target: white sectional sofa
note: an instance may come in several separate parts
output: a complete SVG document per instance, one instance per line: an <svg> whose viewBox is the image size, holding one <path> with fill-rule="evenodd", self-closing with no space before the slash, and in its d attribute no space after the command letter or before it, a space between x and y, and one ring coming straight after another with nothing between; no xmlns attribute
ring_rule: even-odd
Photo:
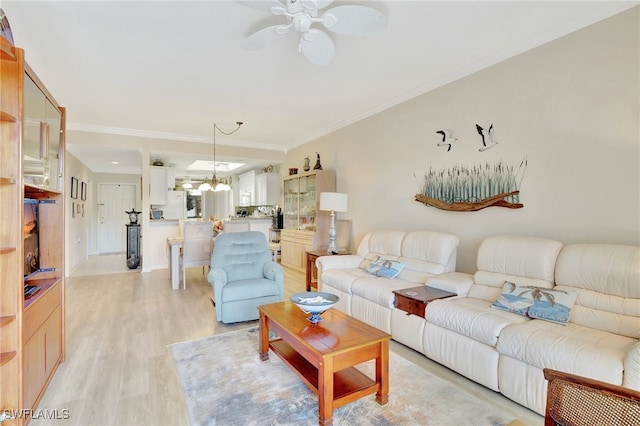
<svg viewBox="0 0 640 426"><path fill-rule="evenodd" d="M388 249L399 235L375 232L366 236L353 258L340 260L344 256L318 258L319 289L337 294L343 299L339 309L392 334L393 338L457 372L543 415L546 399L546 383L541 369L550 368L589 377L640 391L640 247L602 244L564 244L554 240L530 237L500 236L486 238L479 247L476 273L446 272L452 267L439 268L412 281L395 279L376 282L376 277L370 277L357 267L368 253L398 253ZM532 319L530 307L514 313L493 306L499 297L511 290L518 295L526 293L538 301L576 297L566 324L560 324L544 319ZM393 307L393 289L414 286L423 279L427 285L456 292L457 297L433 301L428 305L424 319ZM419 260L420 252L414 252L414 260Z"/></svg>
<svg viewBox="0 0 640 426"><path fill-rule="evenodd" d="M560 253L556 265L554 290L577 292L577 297L567 324L563 325L537 319L506 327L499 336L497 348L500 356L498 375L500 392L509 398L540 413L544 413L547 385L541 369L550 368L587 377L640 391L640 247L602 244L571 244L565 246Z"/></svg>
<svg viewBox="0 0 640 426"><path fill-rule="evenodd" d="M392 334L391 318L394 307L394 290L424 285L427 278L434 275L455 271L458 238L448 234L426 231L409 231L382 230L367 233L360 243L356 255L324 256L317 259L319 289L338 295L341 299L335 307L346 313L386 332ZM390 279L369 274L361 268L363 261L378 258L407 263L405 267L396 278Z"/></svg>

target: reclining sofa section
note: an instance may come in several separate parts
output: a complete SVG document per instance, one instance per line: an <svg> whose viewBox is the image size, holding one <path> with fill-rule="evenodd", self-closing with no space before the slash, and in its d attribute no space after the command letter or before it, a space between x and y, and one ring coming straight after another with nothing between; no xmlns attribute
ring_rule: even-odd
<svg viewBox="0 0 640 426"><path fill-rule="evenodd" d="M319 289L340 295L341 301L337 308L392 335L394 340L409 346L441 364L539 413L544 415L547 386L542 369L549 368L587 377L640 391L640 247L608 244L563 244L558 241L534 237L504 236L489 237L480 244L477 257L477 271L473 274L454 272L458 239L454 236L426 231L376 231L365 235L355 255L317 258ZM574 298L564 322L531 317L531 308L507 310L497 308L497 300L515 288L515 295L527 293L536 301L545 300L552 306L559 297ZM456 292L458 296L429 303L424 319L395 308L393 290L425 285ZM373 276L365 271L367 262L378 257L407 263L405 269L394 279Z"/></svg>

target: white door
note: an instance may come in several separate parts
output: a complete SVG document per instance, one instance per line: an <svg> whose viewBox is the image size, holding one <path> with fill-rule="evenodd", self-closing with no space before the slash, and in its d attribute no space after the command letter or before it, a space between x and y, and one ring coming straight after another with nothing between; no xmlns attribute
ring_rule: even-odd
<svg viewBox="0 0 640 426"><path fill-rule="evenodd" d="M126 252L126 226L129 222L129 218L125 211L129 211L136 206L136 186L133 184L100 184L99 197L99 241L100 253L122 253Z"/></svg>

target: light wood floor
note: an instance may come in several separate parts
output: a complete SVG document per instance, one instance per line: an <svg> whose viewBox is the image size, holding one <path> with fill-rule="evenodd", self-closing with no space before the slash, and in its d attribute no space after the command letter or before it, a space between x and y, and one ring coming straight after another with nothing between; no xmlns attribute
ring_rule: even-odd
<svg viewBox="0 0 640 426"><path fill-rule="evenodd" d="M66 282L66 361L60 366L37 408L55 410L69 410L69 420L33 420L30 425L188 425L189 422L175 370L167 345L257 325L257 321L231 325L217 323L211 300L212 290L200 268L188 269L187 290L172 290L167 270L157 270L145 274L123 270L116 273L106 273L114 270L114 258L109 256L95 256L90 259L93 271L99 271L99 275L85 275L88 268L79 268ZM391 348L420 367L453 382L489 404L529 425L543 425L543 419L535 413L431 361L422 355L392 340ZM285 298L304 289L304 274L285 268ZM103 271L101 264L108 265Z"/></svg>

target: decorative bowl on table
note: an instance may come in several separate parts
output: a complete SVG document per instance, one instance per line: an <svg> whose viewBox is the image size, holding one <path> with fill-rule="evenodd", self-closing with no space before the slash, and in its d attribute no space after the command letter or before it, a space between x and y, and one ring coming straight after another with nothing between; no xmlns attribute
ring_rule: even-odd
<svg viewBox="0 0 640 426"><path fill-rule="evenodd" d="M291 301L299 307L304 313L310 314L312 315L306 319L313 323L317 323L322 320L320 315L335 305L339 300L338 296L330 293L322 292L300 292L302 293L297 293L291 296Z"/></svg>

